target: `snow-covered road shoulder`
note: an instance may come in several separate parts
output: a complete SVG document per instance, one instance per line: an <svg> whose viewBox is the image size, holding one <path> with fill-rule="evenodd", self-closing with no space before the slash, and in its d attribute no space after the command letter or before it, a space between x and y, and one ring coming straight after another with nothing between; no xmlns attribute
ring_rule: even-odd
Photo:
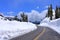
<svg viewBox="0 0 60 40"><path fill-rule="evenodd" d="M10 39L15 37L20 36L30 32L36 30L37 28L35 24L29 22L18 22L18 21L5 21L5 20L2 20L0 19L0 40L7 40L7 39ZM0 17L1 18L1 17Z"/></svg>
<svg viewBox="0 0 60 40"><path fill-rule="evenodd" d="M58 33L60 34L60 18L53 20L49 20L49 18L45 18L38 26L41 26L48 27L54 30Z"/></svg>

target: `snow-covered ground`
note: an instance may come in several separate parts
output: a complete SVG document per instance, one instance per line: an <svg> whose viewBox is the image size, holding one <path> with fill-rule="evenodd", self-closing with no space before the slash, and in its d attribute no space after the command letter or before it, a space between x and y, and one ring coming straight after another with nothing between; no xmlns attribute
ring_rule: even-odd
<svg viewBox="0 0 60 40"><path fill-rule="evenodd" d="M54 30L60 34L60 17L59 19L51 20L49 18L45 18L38 26L41 26L48 27Z"/></svg>
<svg viewBox="0 0 60 40"><path fill-rule="evenodd" d="M24 22L12 21L7 20L7 21L3 19L5 18L0 16L0 40L9 40L9 39L14 37L23 35L37 29L38 28L34 25L36 24L29 23L31 22Z"/></svg>

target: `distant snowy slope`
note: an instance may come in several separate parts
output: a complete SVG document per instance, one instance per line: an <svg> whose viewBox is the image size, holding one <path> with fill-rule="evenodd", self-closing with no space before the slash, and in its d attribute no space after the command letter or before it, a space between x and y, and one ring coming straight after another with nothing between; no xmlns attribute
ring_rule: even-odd
<svg viewBox="0 0 60 40"><path fill-rule="evenodd" d="M41 24L37 26L42 26L51 28L60 34L60 18L58 19L53 20L49 20L49 18L45 18L41 23Z"/></svg>
<svg viewBox="0 0 60 40"><path fill-rule="evenodd" d="M40 22L40 13L38 11L32 10L30 14L28 16L28 20L32 22Z"/></svg>
<svg viewBox="0 0 60 40"><path fill-rule="evenodd" d="M19 36L23 35L27 33L37 29L37 27L33 24L29 22L24 22L12 21L8 21L10 20L4 21L6 20L2 19L4 17L0 17L0 40L3 40L1 39L5 40Z"/></svg>
<svg viewBox="0 0 60 40"><path fill-rule="evenodd" d="M45 10L40 13L40 18L43 19L45 18L48 12L48 10Z"/></svg>
<svg viewBox="0 0 60 40"><path fill-rule="evenodd" d="M47 13L47 10L42 11L41 13L35 10L30 11L32 12L25 12L25 13L28 17L28 21L33 22L39 22L45 18ZM19 12L18 15L19 20L21 17L21 15L20 14L24 12Z"/></svg>

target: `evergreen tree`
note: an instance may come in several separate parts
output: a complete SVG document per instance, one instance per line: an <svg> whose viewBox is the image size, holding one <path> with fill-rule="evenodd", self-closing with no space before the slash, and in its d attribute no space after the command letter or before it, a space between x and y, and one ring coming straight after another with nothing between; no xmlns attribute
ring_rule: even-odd
<svg viewBox="0 0 60 40"><path fill-rule="evenodd" d="M48 15L46 16L50 17L50 20L52 20L53 13L52 9L52 5L51 4L48 8Z"/></svg>
<svg viewBox="0 0 60 40"><path fill-rule="evenodd" d="M56 5L55 15L55 19L59 18L58 17L58 7Z"/></svg>
<svg viewBox="0 0 60 40"><path fill-rule="evenodd" d="M60 7L59 9L56 5L55 15L55 19L60 18Z"/></svg>
<svg viewBox="0 0 60 40"><path fill-rule="evenodd" d="M21 20L24 22L27 22L28 20L27 14L26 16L23 12L21 15L22 20L21 18Z"/></svg>
<svg viewBox="0 0 60 40"><path fill-rule="evenodd" d="M24 13L22 13L21 16L21 21L24 21Z"/></svg>
<svg viewBox="0 0 60 40"><path fill-rule="evenodd" d="M26 18L26 22L28 22L28 17L27 14L25 20Z"/></svg>
<svg viewBox="0 0 60 40"><path fill-rule="evenodd" d="M58 15L60 19L60 6L58 9Z"/></svg>

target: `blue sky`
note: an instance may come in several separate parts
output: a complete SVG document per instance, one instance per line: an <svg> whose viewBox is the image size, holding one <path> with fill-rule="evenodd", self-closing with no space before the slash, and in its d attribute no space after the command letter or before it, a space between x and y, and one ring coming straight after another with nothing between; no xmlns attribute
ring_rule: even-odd
<svg viewBox="0 0 60 40"><path fill-rule="evenodd" d="M9 15L7 13L11 12L13 14L11 15L16 15L17 13L21 11L26 12L30 12L32 10L36 10L40 12L48 8L46 8L46 7L51 4L52 4L54 10L56 6L56 5L60 6L60 0L0 0L0 12L2 12L6 15Z"/></svg>

